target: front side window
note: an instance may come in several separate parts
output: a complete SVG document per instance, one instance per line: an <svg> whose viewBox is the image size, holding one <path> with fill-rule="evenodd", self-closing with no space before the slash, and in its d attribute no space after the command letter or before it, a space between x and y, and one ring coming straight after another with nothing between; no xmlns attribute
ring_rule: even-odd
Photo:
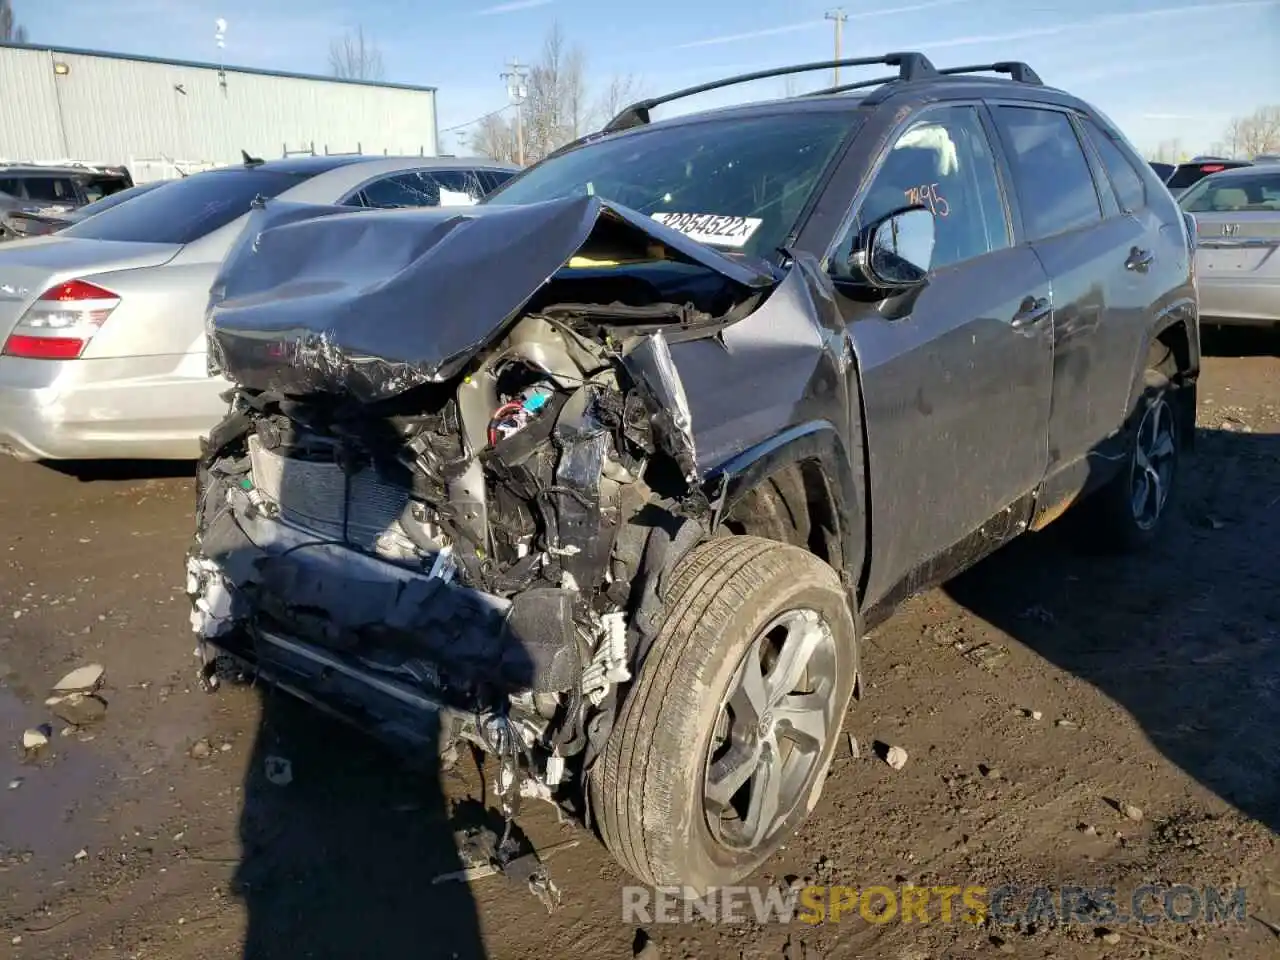
<svg viewBox="0 0 1280 960"><path fill-rule="evenodd" d="M362 195L367 206L378 208L397 208L424 206L416 178L412 178L408 175L400 174L375 181L364 188Z"/></svg>
<svg viewBox="0 0 1280 960"><path fill-rule="evenodd" d="M514 171L490 170L482 171L482 176L486 182L486 192L490 192L500 186L504 184L514 176Z"/></svg>
<svg viewBox="0 0 1280 960"><path fill-rule="evenodd" d="M380 208L396 208L450 206L467 206L477 203L489 190L483 182L478 171L460 169L456 170L425 170L402 173L374 183L364 189L365 205Z"/></svg>
<svg viewBox="0 0 1280 960"><path fill-rule="evenodd" d="M1212 177L1202 180L1182 195L1178 204L1188 213L1198 213L1275 212L1280 211L1280 169L1272 171L1232 175L1218 178Z"/></svg>
<svg viewBox="0 0 1280 960"><path fill-rule="evenodd" d="M851 255L865 243L867 231L887 216L908 206L924 205L934 214L935 243L931 267L940 268L1010 246L1010 235L991 146L976 110L971 107L953 107L930 111L925 118L909 127L889 149L861 206L832 259L832 272L838 277L852 277Z"/></svg>
<svg viewBox="0 0 1280 960"><path fill-rule="evenodd" d="M1035 241L1100 222L1102 211L1089 165L1069 118L1062 112L1026 107L1001 107L994 108L997 124L1005 141L1025 226L1030 240Z"/></svg>
<svg viewBox="0 0 1280 960"><path fill-rule="evenodd" d="M654 217L702 241L761 257L770 257L785 241L842 144L860 124L860 114L844 107L696 121L642 129L588 143L537 164L483 201L500 205L528 204L568 196L592 194Z"/></svg>
<svg viewBox="0 0 1280 960"><path fill-rule="evenodd" d="M1125 212L1134 213L1146 206L1147 199L1144 181L1122 149L1111 136L1092 120L1085 117L1083 123L1088 136L1097 150L1120 205Z"/></svg>

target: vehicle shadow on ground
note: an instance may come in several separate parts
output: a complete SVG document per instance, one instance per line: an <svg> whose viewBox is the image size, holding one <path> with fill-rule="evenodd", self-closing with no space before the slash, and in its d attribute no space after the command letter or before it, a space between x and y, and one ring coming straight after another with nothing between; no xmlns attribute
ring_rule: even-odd
<svg viewBox="0 0 1280 960"><path fill-rule="evenodd" d="M156 479L175 479L192 478L195 474L195 464L190 461L168 460L90 460L84 461L68 460L64 461L40 461L43 466L84 483L105 482L125 482Z"/></svg>
<svg viewBox="0 0 1280 960"><path fill-rule="evenodd" d="M417 960L428 957L469 959L486 957L477 911L467 882L432 883L434 876L463 869L445 797L442 771L434 758L410 765L361 732L280 691L259 686L263 712L246 781L240 823L242 852L234 889L247 907L248 926L243 949L244 960L297 960L301 958L366 958Z"/></svg>
<svg viewBox="0 0 1280 960"><path fill-rule="evenodd" d="M1201 331L1202 345L1202 354L1207 356L1228 357L1267 357L1280 355L1280 331L1264 328L1238 327L1203 327Z"/></svg>
<svg viewBox="0 0 1280 960"><path fill-rule="evenodd" d="M1177 500L1163 537L1143 556L1100 557L1081 550L1082 527L1065 520L1040 534L1019 539L944 588L960 604L1059 667L1089 682L1128 712L1167 759L1236 808L1275 831L1280 831L1280 727L1271 721L1280 714L1280 592L1276 588L1276 545L1280 540L1280 436L1199 429L1196 455L1181 462Z"/></svg>

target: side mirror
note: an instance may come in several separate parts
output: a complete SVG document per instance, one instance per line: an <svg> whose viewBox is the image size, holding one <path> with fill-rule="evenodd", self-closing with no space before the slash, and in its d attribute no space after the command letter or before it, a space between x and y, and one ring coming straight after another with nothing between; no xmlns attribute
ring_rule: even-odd
<svg viewBox="0 0 1280 960"><path fill-rule="evenodd" d="M926 207L911 207L893 214L881 221L872 232L863 268L868 280L878 287L890 289L903 289L918 285L925 279L931 266L936 236L934 216Z"/></svg>

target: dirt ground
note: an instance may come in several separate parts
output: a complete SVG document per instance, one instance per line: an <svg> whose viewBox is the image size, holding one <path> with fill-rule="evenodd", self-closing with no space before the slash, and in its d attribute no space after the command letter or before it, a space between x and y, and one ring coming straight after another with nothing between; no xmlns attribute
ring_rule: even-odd
<svg viewBox="0 0 1280 960"><path fill-rule="evenodd" d="M853 911L835 924L624 922L621 873L589 833L561 823L547 804L530 804L520 821L536 845L582 841L548 861L564 902L551 914L526 888L504 877L435 885L431 878L461 866L452 831L482 810L482 780L468 761L448 772L408 768L352 732L282 696L242 687L211 696L196 691L181 564L191 525L192 489L188 466L73 469L0 461L0 958L232 958L633 957L671 958L965 960L969 958L1274 958L1280 956L1280 365L1274 338L1217 337L1202 380L1198 458L1184 466L1177 521L1150 556L1115 560L1083 555L1060 530L1024 538L947 587L915 599L869 637L863 654L870 685L845 722L861 746L857 759L842 747L814 817L756 879L758 884L1114 886L1123 900L1140 883L1246 888L1248 919L1241 923L1020 923L870 923ZM43 701L60 675L91 661L106 666L106 718L76 731L53 719ZM34 758L23 758L23 729L52 722L51 743ZM910 760L897 772L872 754L873 740L906 748ZM289 761L290 783L272 782L278 757ZM1138 820L1107 802L1141 808Z"/></svg>

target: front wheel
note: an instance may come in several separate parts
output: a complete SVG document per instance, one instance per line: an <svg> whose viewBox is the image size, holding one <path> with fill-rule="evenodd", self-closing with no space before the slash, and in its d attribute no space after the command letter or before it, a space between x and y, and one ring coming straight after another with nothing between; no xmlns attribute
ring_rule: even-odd
<svg viewBox="0 0 1280 960"><path fill-rule="evenodd" d="M799 548L755 537L739 536L710 541L693 550L677 569L669 588L663 625L623 707L605 749L589 776L590 805L605 844L625 869L644 883L701 891L736 882L755 870L794 832L817 803L857 675L857 637L845 593L833 568Z"/></svg>

